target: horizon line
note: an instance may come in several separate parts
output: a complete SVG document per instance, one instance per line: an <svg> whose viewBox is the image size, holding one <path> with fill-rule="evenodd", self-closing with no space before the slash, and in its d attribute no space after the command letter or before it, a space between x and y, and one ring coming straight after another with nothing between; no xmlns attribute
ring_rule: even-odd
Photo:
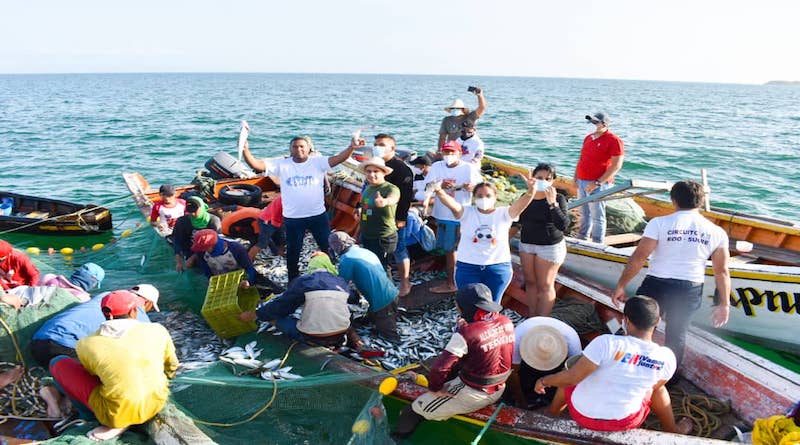
<svg viewBox="0 0 800 445"><path fill-rule="evenodd" d="M360 73L338 72L267 71L108 71L86 72L77 71L73 72L0 72L0 76L35 76L58 75L138 75L169 74L238 74L247 75L258 74L277 75L281 74L300 75L352 75L375 76L408 76L457 77L490 77L536 79L597 80L678 83L713 84L730 85L763 86L771 82L797 82L775 79L758 83L687 80L645 79L637 78L589 77L554 76L538 76L487 74L460 74L438 73Z"/></svg>

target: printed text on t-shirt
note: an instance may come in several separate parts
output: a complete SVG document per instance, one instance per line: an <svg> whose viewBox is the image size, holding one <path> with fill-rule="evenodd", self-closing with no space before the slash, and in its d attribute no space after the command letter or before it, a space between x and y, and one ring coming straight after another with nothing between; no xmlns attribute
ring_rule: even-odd
<svg viewBox="0 0 800 445"><path fill-rule="evenodd" d="M632 366L637 366L649 368L656 370L662 369L664 365L664 361L652 359L644 355L630 353L620 350L615 353L614 360L622 363L626 363Z"/></svg>

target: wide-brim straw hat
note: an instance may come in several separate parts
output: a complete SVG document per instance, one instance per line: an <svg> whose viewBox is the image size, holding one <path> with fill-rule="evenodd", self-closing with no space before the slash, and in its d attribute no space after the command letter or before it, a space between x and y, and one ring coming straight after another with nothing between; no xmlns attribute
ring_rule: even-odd
<svg viewBox="0 0 800 445"><path fill-rule="evenodd" d="M382 170L387 175L392 173L393 169L387 166L386 166L385 162L382 158L378 157L374 157L361 163L360 168L361 172L366 174L366 167L371 166L376 167Z"/></svg>
<svg viewBox="0 0 800 445"><path fill-rule="evenodd" d="M520 354L525 363L534 369L542 371L549 371L561 365L567 357L568 351L568 347L567 342L563 335L554 327L543 325L532 327L524 336L520 343Z"/></svg>
<svg viewBox="0 0 800 445"><path fill-rule="evenodd" d="M452 109L456 109L456 108L460 109L464 109L466 108L465 104L462 99L455 99L453 103L449 106L444 108L445 111L448 112Z"/></svg>

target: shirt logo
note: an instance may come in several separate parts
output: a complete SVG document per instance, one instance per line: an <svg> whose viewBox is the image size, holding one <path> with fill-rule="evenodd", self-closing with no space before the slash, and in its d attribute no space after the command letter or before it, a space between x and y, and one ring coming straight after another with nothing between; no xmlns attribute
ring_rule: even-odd
<svg viewBox="0 0 800 445"><path fill-rule="evenodd" d="M307 176L293 176L286 179L285 184L290 187L306 187L315 184L314 176L309 175Z"/></svg>
<svg viewBox="0 0 800 445"><path fill-rule="evenodd" d="M615 352L614 361L615 361L632 366L636 366L648 368L655 370L661 370L664 365L664 361L656 360L644 355L630 353L622 350L619 350Z"/></svg>

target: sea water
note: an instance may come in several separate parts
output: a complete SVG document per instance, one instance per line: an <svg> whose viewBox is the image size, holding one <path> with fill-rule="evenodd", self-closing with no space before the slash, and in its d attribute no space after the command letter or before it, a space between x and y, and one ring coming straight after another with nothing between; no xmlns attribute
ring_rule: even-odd
<svg viewBox="0 0 800 445"><path fill-rule="evenodd" d="M99 204L110 203L116 227L112 235L74 238L4 234L16 247L39 247L44 252L34 258L42 271L69 274L74 267L91 260L107 269L103 290L129 287L145 281L159 287L166 309L187 304L197 312L205 292L205 278L194 272L175 273L173 254L151 230L136 229L143 220L128 193L120 174L137 170L155 187L162 183L187 184L205 161L221 150L235 155L240 120L247 120L252 128L250 143L253 154L266 157L287 153L291 136L310 135L321 153L331 155L346 147L353 131L364 126L366 138L383 131L395 135L399 147L420 151L435 149L443 108L459 97L474 109L477 99L466 91L468 85L482 86L489 106L477 125L489 154L531 165L544 160L555 164L559 174L571 176L588 128L583 115L602 110L612 118L611 129L625 141L625 163L619 177L671 181L700 178L700 168L707 168L713 205L783 219L800 221L800 175L795 171L800 159L800 87L608 80L446 76L266 74L87 74L79 75L0 75L0 190ZM75 255L46 255L47 248L73 247ZM433 441L446 436L450 428L441 424L439 437L432 431ZM107 247L83 253L78 249L99 243Z"/></svg>

